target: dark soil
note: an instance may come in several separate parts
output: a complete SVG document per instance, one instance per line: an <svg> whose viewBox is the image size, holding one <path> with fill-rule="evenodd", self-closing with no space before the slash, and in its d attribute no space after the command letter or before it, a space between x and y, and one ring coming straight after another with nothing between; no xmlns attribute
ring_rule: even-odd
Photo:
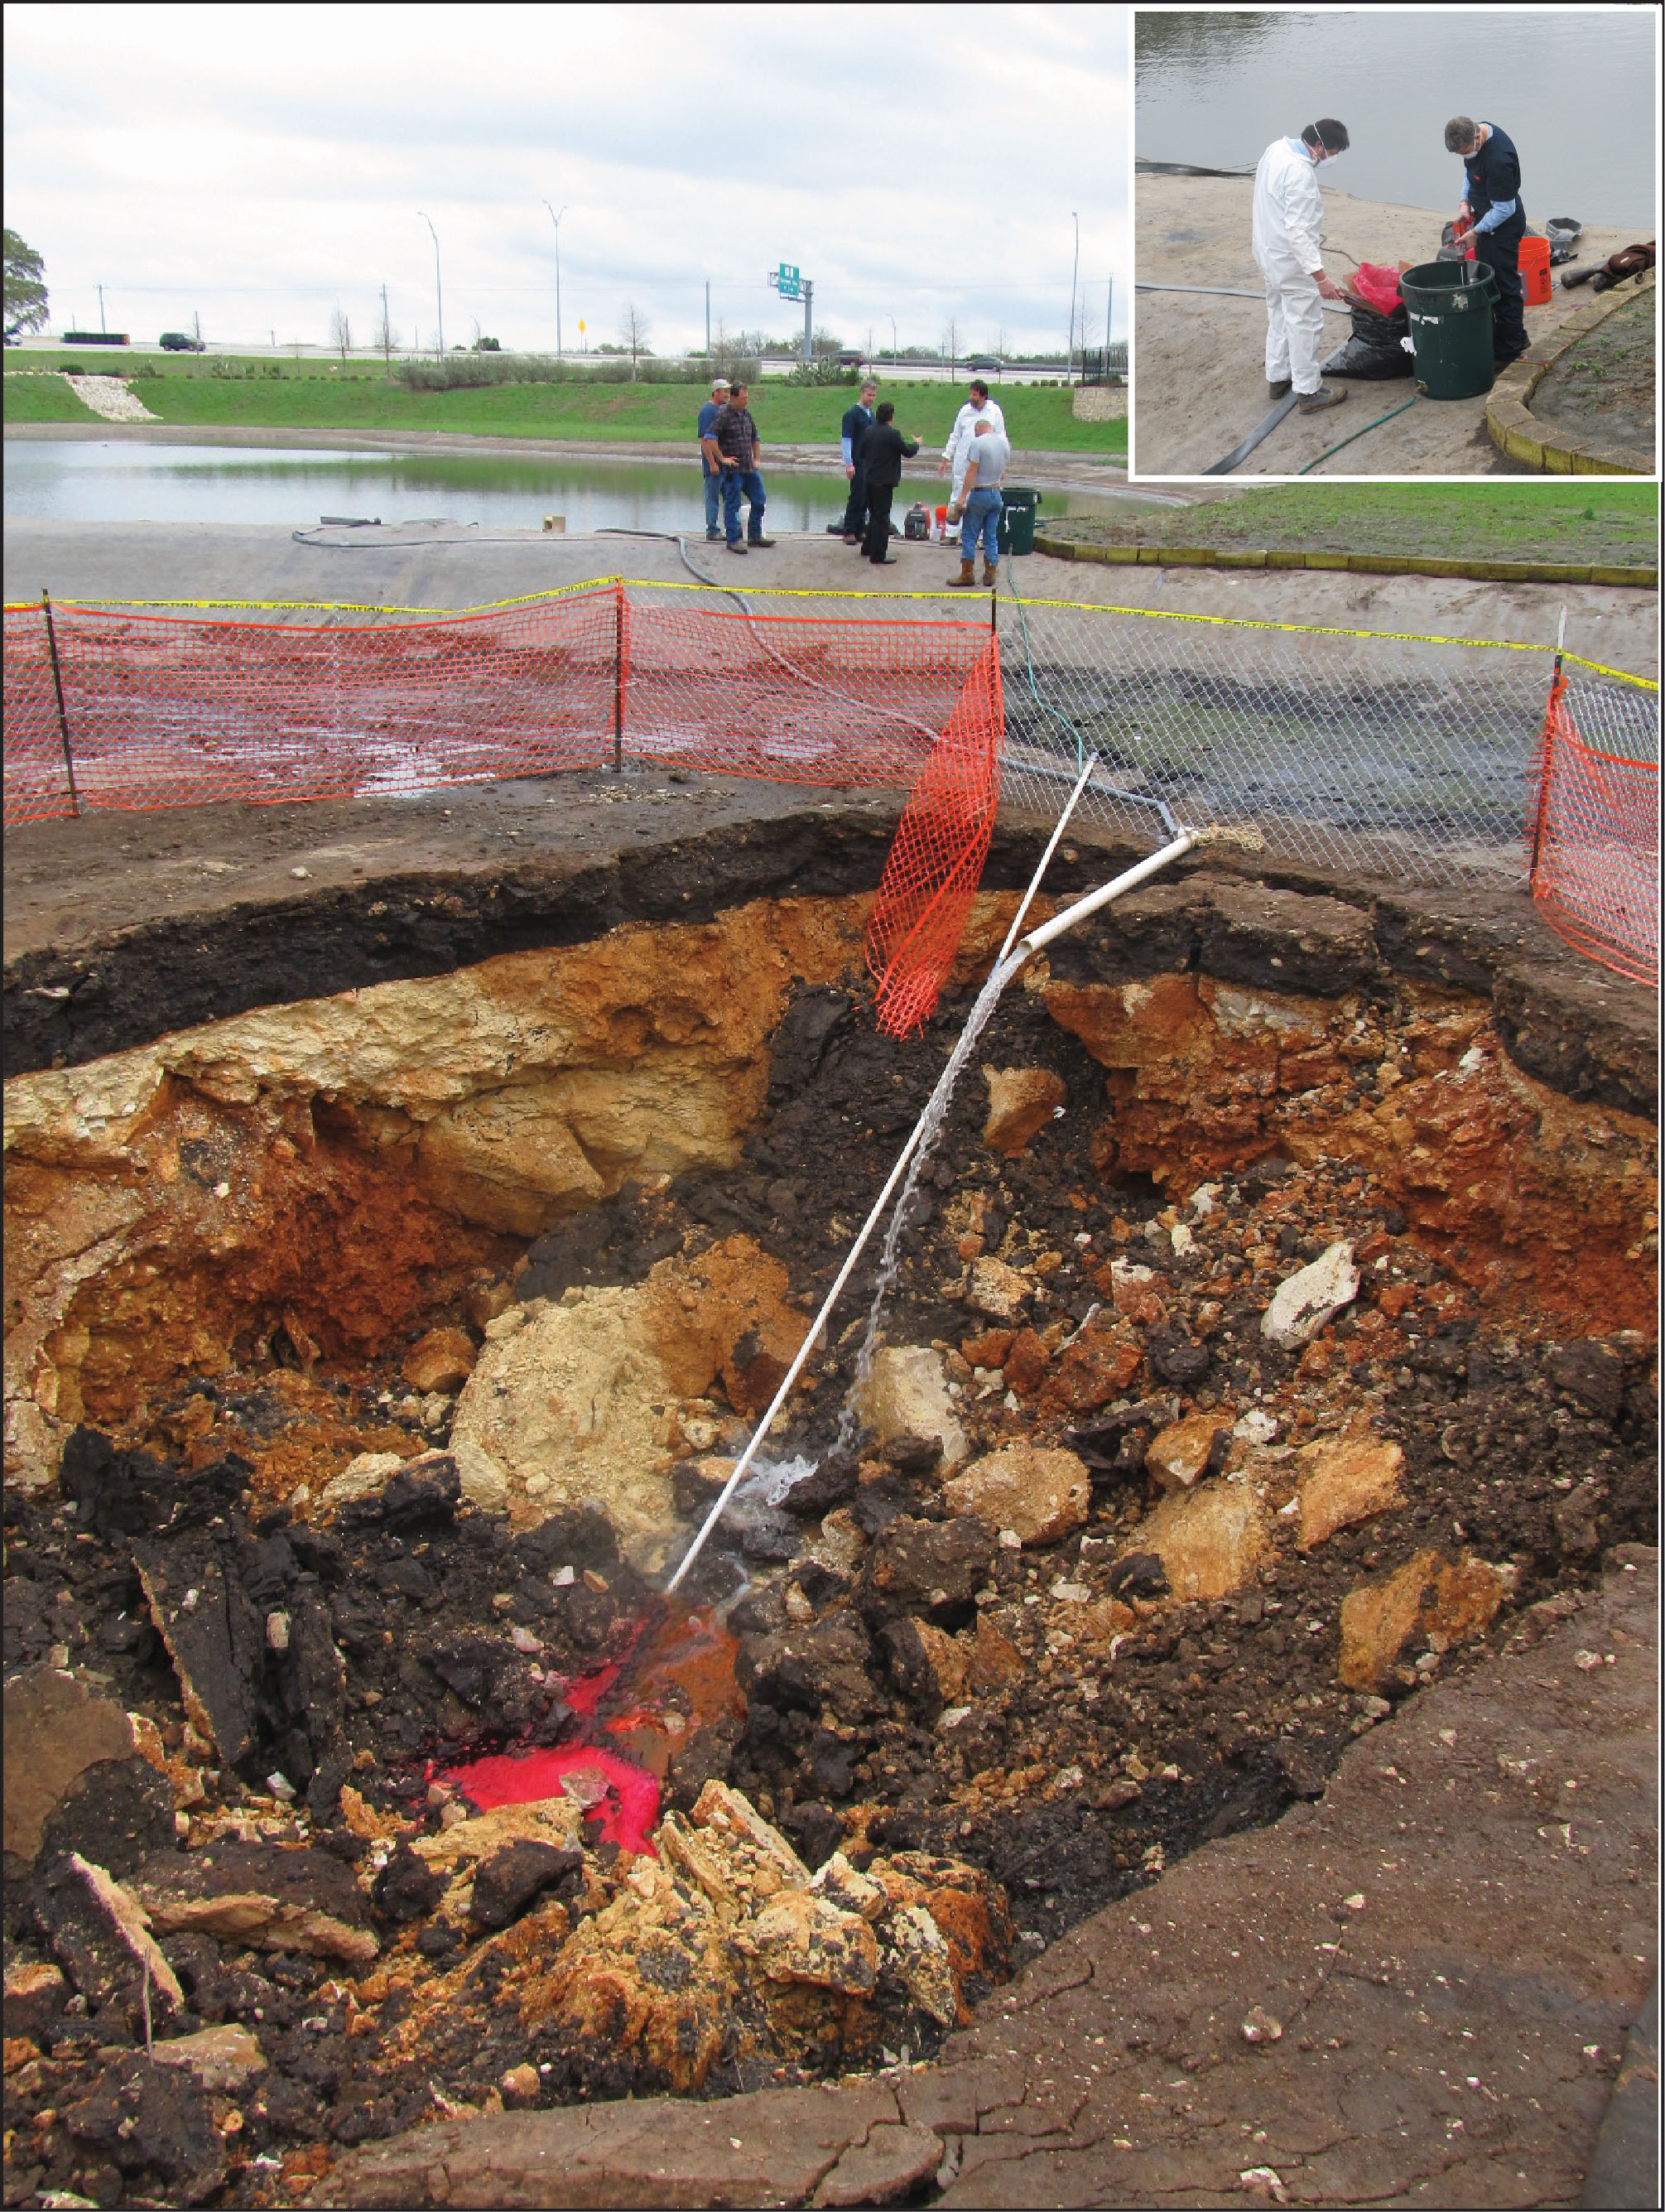
<svg viewBox="0 0 1665 2212"><path fill-rule="evenodd" d="M1610 313L1590 332L1578 340L1546 374L1534 390L1530 404L1533 416L1618 445L1634 447L1651 454L1654 441L1656 378L1655 295L1650 292Z"/></svg>
<svg viewBox="0 0 1665 2212"><path fill-rule="evenodd" d="M1090 1155L1103 1071L1032 1001L1011 994L984 1040L989 1062L1055 1069L1069 1104L1017 1160L999 1163L980 1145L983 1086L968 1079L906 1234L890 1340L942 1348L976 1443L1070 1441L1093 1474L1091 1522L1059 1546L1013 1552L979 1522L948 1518L936 1480L907 1450L833 1482L872 1543L850 1574L794 1560L817 1525L784 1515L712 1548L696 1595L728 1598L744 1720L696 1711L666 1793L684 1806L711 1774L744 1789L816 1864L834 1848L950 1850L1000 1879L1031 1951L1206 1839L1273 1819L1291 1797L1318 1795L1340 1752L1379 1710L1337 1686L1338 1613L1346 1592L1431 1544L1513 1564L1512 1606L1595 1577L1603 1547L1656 1538L1656 1418L1643 1346L1498 1334L1366 1179L1340 1164L1298 1172L1273 1158L1224 1182L1188 1256L1175 1258L1150 1183L1105 1184ZM428 1764L483 1748L595 1737L633 1692L630 1665L659 1601L622 1564L605 1521L580 1510L525 1534L465 1506L445 1449L325 1528L273 1513L252 1522L237 1437L285 1417L264 1374L196 1382L228 1449L194 1474L118 1440L78 1432L57 1496L6 1499L5 1667L69 1662L156 1723L170 1751L190 1749L178 1668L219 1681L216 1734L245 1747L211 1773L205 1813L240 1808L323 1896L366 1848L342 1813L342 1787L437 1826ZM191 1937L163 1942L189 1998L185 2023L257 2023L270 2069L240 2102L240 2133L216 2135L215 2100L144 2068L131 2005L76 1996L39 2037L51 2053L9 2078L6 2126L34 2143L26 2203L66 2187L95 2202L260 2202L306 2179L305 2147L389 2135L447 2099L478 2102L526 2046L489 2004L416 2066L380 2060L392 2013L349 2036L343 1984L328 1960ZM852 996L802 992L775 1036L768 1110L738 1172L620 1198L533 1243L516 1273L521 1297L639 1277L662 1253L745 1231L787 1261L797 1291L818 1291L928 1091L968 1006L945 1002L920 1046L885 1041ZM1280 1551L1251 1585L1214 1604L1165 1603L1159 1563L1120 1556L1151 1501L1143 1447L1173 1412L1261 1406L1297 1443L1359 1413L1405 1449L1404 1504L1303 1554ZM983 1327L951 1296L968 1206L984 1246L1030 1273L1038 1376L1104 1293L1093 1277L1115 1255L1152 1267L1167 1314L1127 1392L1042 1413L1036 1391L979 1395L959 1346ZM1347 1236L1405 1294L1386 1333L1342 1318L1320 1361L1267 1349L1244 1248L1271 1244L1286 1267ZM88 1801L52 1833L35 1867L6 1863L7 1965L49 1956L52 1869L73 1848L123 1874L145 1856L203 1856L166 1835L144 1770L120 1819ZM976 1694L954 1728L912 1620L955 1632L982 1616L1022 1662L1009 1686ZM824 1451L853 1373L868 1267L781 1453ZM544 2101L655 2088L651 2069L551 2048ZM1111 1659L1058 1638L1077 1616L1058 1583L1142 1604ZM386 1868L365 1911L422 1940L435 1897L409 1852ZM392 1364L333 1378L345 1417L386 1426ZM584 1871L555 1870L575 1904L605 1893L617 1854L592 1830ZM617 1688L586 1717L561 1691L611 1659L626 1662ZM1407 1656L1387 1697L1409 1697L1444 1662ZM513 1645L517 1624L550 1647L550 1680ZM788 1638L784 1592L795 1583L814 1614ZM286 1613L288 1649L270 1650L258 1624ZM290 1809L270 1793L279 1768L301 1801ZM526 1870L501 1869L508 1916ZM755 2086L719 2068L713 2088Z"/></svg>

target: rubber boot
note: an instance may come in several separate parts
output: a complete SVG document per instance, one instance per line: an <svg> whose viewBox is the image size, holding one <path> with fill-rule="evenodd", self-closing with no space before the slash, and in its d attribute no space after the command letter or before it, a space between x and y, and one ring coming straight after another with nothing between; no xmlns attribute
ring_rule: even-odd
<svg viewBox="0 0 1665 2212"><path fill-rule="evenodd" d="M975 584L975 558L969 559L962 558L958 575L950 579L951 585L957 586L970 586Z"/></svg>
<svg viewBox="0 0 1665 2212"><path fill-rule="evenodd" d="M990 562L985 556L981 580L981 586L993 590L996 586L998 580L998 562Z"/></svg>

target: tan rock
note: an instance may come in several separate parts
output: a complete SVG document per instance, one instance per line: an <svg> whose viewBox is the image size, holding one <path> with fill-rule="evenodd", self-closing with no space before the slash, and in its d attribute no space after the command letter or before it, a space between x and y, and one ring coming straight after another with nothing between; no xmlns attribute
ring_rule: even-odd
<svg viewBox="0 0 1665 2212"><path fill-rule="evenodd" d="M898 1436L939 1437L943 1442L941 1465L957 1467L967 1457L970 1445L950 1393L941 1354L927 1347L882 1346L874 1355L872 1372L860 1401L861 1418L884 1442Z"/></svg>
<svg viewBox="0 0 1665 2212"><path fill-rule="evenodd" d="M1387 1579L1356 1587L1341 1605L1338 1678L1346 1687L1365 1692L1376 1691L1413 1638L1438 1651L1483 1633L1497 1613L1505 1592L1504 1577L1497 1567L1467 1553L1454 1562L1432 1549L1419 1552Z"/></svg>
<svg viewBox="0 0 1665 2212"><path fill-rule="evenodd" d="M1127 1542L1127 1552L1154 1552L1161 1558L1172 1592L1182 1599L1211 1601L1228 1595L1251 1577L1268 1547L1265 1511L1248 1484L1212 1480L1193 1490L1176 1492L1164 1498Z"/></svg>
<svg viewBox="0 0 1665 2212"><path fill-rule="evenodd" d="M1067 1088L1062 1079L1051 1070L1035 1068L998 1069L986 1066L983 1071L989 1093L989 1110L981 1133L983 1144L1010 1158L1021 1153L1039 1128L1053 1119L1058 1109L1067 1103Z"/></svg>
<svg viewBox="0 0 1665 2212"><path fill-rule="evenodd" d="M355 1455L340 1472L325 1485L319 1501L325 1509L335 1509L345 1504L380 1496L391 1478L405 1464L404 1455L396 1452L367 1452Z"/></svg>
<svg viewBox="0 0 1665 2212"><path fill-rule="evenodd" d="M268 2062L256 2037L243 2026L228 2024L209 2027L187 2036L155 2042L150 2054L155 2064L186 2069L193 2074L204 2089L214 2094L235 2094L267 2068Z"/></svg>
<svg viewBox="0 0 1665 2212"><path fill-rule="evenodd" d="M942 2026L951 2027L958 2017L958 1990L949 1942L927 1904L903 1904L894 1908L884 1929L887 1962L892 1965L914 2002Z"/></svg>
<svg viewBox="0 0 1665 2212"><path fill-rule="evenodd" d="M872 1928L859 1913L842 1910L828 1898L805 1889L787 1889L776 1895L749 1927L762 1969L772 1980L806 1984L859 1996L870 1996L877 1982L879 1948Z"/></svg>
<svg viewBox="0 0 1665 2212"><path fill-rule="evenodd" d="M1338 1444L1322 1443L1306 1447L1301 1456L1308 1464L1298 1480L1300 1549L1310 1549L1339 1530L1404 1503L1398 1481L1404 1465L1403 1451L1396 1443L1364 1440Z"/></svg>
<svg viewBox="0 0 1665 2212"><path fill-rule="evenodd" d="M475 1364L476 1350L472 1339L461 1328L441 1327L428 1330L415 1342L401 1364L401 1375L419 1393L457 1391L466 1380Z"/></svg>
<svg viewBox="0 0 1665 2212"><path fill-rule="evenodd" d="M943 1485L944 1499L956 1514L976 1514L992 1528L1014 1529L1025 1546L1052 1541L1085 1522L1091 1503L1091 1481L1084 1463L1073 1452L1015 1444L983 1457Z"/></svg>
<svg viewBox="0 0 1665 2212"><path fill-rule="evenodd" d="M1017 1647L994 1628L985 1615L980 1613L965 1660L964 1686L981 1693L997 1690L1019 1679L1024 1671L1024 1660Z"/></svg>
<svg viewBox="0 0 1665 2212"><path fill-rule="evenodd" d="M1157 1432L1147 1447L1145 1468L1161 1488L1169 1491L1189 1490L1198 1482L1208 1463L1216 1435L1224 1426L1229 1433L1230 1422L1221 1422L1212 1412L1192 1415Z"/></svg>
<svg viewBox="0 0 1665 2212"><path fill-rule="evenodd" d="M1023 1310L1034 1295L1035 1286L1024 1274L990 1255L975 1258L969 1265L964 1297L967 1304L996 1322L1020 1325Z"/></svg>
<svg viewBox="0 0 1665 2212"><path fill-rule="evenodd" d="M3 1838L5 1852L30 1862L40 1848L42 1826L88 1766L131 1756L136 1747L131 1723L118 1702L95 1695L85 1682L58 1671L42 1667L20 1674L5 1685L3 1698Z"/></svg>
<svg viewBox="0 0 1665 2212"><path fill-rule="evenodd" d="M703 1395L720 1376L732 1404L766 1404L802 1337L804 1318L787 1301L787 1270L746 1238L737 1236L689 1260L678 1255L659 1263L643 1282L629 1287L592 1286L580 1301L534 1311L517 1334L486 1344L459 1399L450 1440L465 1497L507 1508L520 1525L591 1497L600 1498L620 1534L629 1538L659 1538L675 1510L664 1408L668 1404Z"/></svg>
<svg viewBox="0 0 1665 2212"><path fill-rule="evenodd" d="M919 1638L936 1692L945 1705L953 1705L965 1684L968 1655L954 1637L927 1622L916 1620L911 1623Z"/></svg>
<svg viewBox="0 0 1665 2212"><path fill-rule="evenodd" d="M783 1835L764 1819L742 1792L714 1778L705 1784L689 1816L694 1828L713 1830L720 1837L731 1837L749 1844L777 1868L786 1881L797 1887L807 1887L811 1873Z"/></svg>

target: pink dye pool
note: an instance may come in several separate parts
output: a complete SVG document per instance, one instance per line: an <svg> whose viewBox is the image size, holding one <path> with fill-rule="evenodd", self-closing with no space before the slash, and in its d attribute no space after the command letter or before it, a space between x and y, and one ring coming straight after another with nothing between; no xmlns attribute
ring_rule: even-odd
<svg viewBox="0 0 1665 2212"><path fill-rule="evenodd" d="M564 1793L577 1796L587 1815L602 1820L602 1838L635 1853L657 1856L650 1837L658 1816L659 1790L654 1778L640 1766L614 1753L593 1746L568 1745L560 1747L489 1754L465 1765L446 1769L438 1778L460 1790L483 1811L509 1804L532 1802ZM568 1791L566 1777L573 1776L574 1786Z"/></svg>

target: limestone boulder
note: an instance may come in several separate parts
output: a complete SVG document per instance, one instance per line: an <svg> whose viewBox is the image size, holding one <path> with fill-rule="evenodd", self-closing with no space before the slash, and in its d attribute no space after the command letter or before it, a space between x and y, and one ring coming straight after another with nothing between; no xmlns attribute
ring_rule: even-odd
<svg viewBox="0 0 1665 2212"><path fill-rule="evenodd" d="M1170 1492L1192 1489L1206 1473L1222 1472L1231 1442L1230 1424L1222 1422L1214 1413L1206 1412L1191 1415L1158 1431L1146 1449L1145 1468L1161 1488Z"/></svg>
<svg viewBox="0 0 1665 2212"><path fill-rule="evenodd" d="M969 1443L950 1392L941 1355L927 1346L883 1346L875 1352L872 1371L859 1402L862 1421L875 1430L881 1443L902 1437L941 1437L940 1465L958 1466L968 1455Z"/></svg>
<svg viewBox="0 0 1665 2212"><path fill-rule="evenodd" d="M1262 1318L1261 1334L1270 1345L1288 1352L1304 1346L1333 1317L1357 1297L1360 1280L1351 1242L1334 1243L1319 1258L1285 1279L1279 1286Z"/></svg>
<svg viewBox="0 0 1665 2212"><path fill-rule="evenodd" d="M3 1828L5 1853L27 1862L36 1857L46 1822L88 1769L128 1759L135 1751L135 1735L126 1714L115 1700L98 1695L87 1682L55 1669L39 1667L18 1674L5 1684L3 1703Z"/></svg>
<svg viewBox="0 0 1665 2212"><path fill-rule="evenodd" d="M319 1504L327 1510L380 1496L393 1475L405 1464L404 1456L398 1452L370 1452L355 1454L339 1472L323 1486Z"/></svg>
<svg viewBox="0 0 1665 2212"><path fill-rule="evenodd" d="M1226 1596L1251 1577L1268 1549L1266 1511L1248 1483L1220 1480L1164 1497L1128 1540L1127 1553L1157 1555L1174 1595L1180 1599L1209 1601Z"/></svg>
<svg viewBox="0 0 1665 2212"><path fill-rule="evenodd" d="M1091 1482L1085 1463L1072 1451L1015 1444L981 1458L944 1485L944 1499L957 1514L973 1514L997 1529L1013 1529L1025 1546L1054 1541L1086 1522L1091 1504Z"/></svg>
<svg viewBox="0 0 1665 2212"><path fill-rule="evenodd" d="M1303 1550L1311 1548L1337 1531L1403 1504L1400 1480L1405 1455L1396 1442L1366 1439L1308 1446L1301 1455L1306 1466L1298 1479L1299 1522L1297 1541Z"/></svg>
<svg viewBox="0 0 1665 2212"><path fill-rule="evenodd" d="M878 1978L878 1944L872 1929L859 1913L843 1911L827 1898L804 1889L790 1889L778 1894L752 1923L750 1931L763 1972L774 1981L804 1984L860 1997L872 1994Z"/></svg>
<svg viewBox="0 0 1665 2212"><path fill-rule="evenodd" d="M638 1285L589 1286L571 1304L527 1306L526 1325L506 1337L489 1339L458 1401L450 1441L465 1495L527 1526L560 1508L599 1498L623 1538L644 1543L659 1539L676 1509L671 1451L673 1402L703 1395L720 1378L731 1403L744 1407L767 1404L801 1338L805 1320L786 1300L787 1271L746 1237L736 1236L689 1261L679 1255L661 1261Z"/></svg>
<svg viewBox="0 0 1665 2212"><path fill-rule="evenodd" d="M1067 1088L1062 1079L1051 1070L1038 1068L983 1068L989 1095L988 1113L981 1133L983 1143L1009 1158L1022 1153L1033 1136L1067 1103Z"/></svg>
<svg viewBox="0 0 1665 2212"><path fill-rule="evenodd" d="M1504 1577L1496 1566L1468 1553L1454 1559L1434 1550L1421 1550L1389 1577L1355 1587L1342 1604L1338 1677L1345 1686L1360 1692L1376 1692L1407 1649L1419 1643L1437 1652L1483 1634L1498 1613L1505 1593Z"/></svg>

